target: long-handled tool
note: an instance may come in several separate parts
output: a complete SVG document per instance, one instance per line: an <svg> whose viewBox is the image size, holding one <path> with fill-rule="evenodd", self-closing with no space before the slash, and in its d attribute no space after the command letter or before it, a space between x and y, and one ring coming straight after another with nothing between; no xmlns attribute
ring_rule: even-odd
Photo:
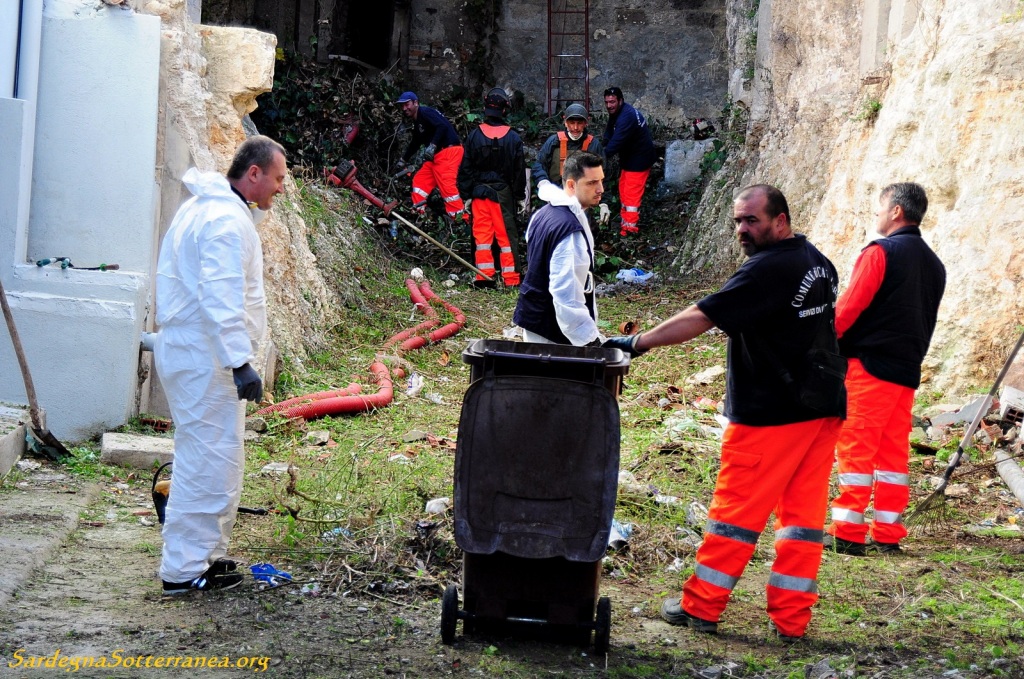
<svg viewBox="0 0 1024 679"><path fill-rule="evenodd" d="M338 187L351 189L383 211L385 216L391 216L397 204L397 200L386 204L375 196L355 179L356 169L354 162L343 159L335 168L325 170L326 180L331 184ZM414 232L427 240L451 256L457 261L487 280L493 280L492 278L417 227L411 222L398 213L392 215Z"/></svg>
<svg viewBox="0 0 1024 679"><path fill-rule="evenodd" d="M937 510L942 507L945 500L945 490L954 471L959 465L962 459L965 446L970 444L979 425L989 408L1002 381L1009 369L1024 342L1024 334L1022 334L1015 344L997 376L991 388L965 432L955 452L950 458L939 484L931 494L916 506L914 510L905 517L905 524L912 525L922 523L924 516Z"/></svg>
<svg viewBox="0 0 1024 679"><path fill-rule="evenodd" d="M37 442L39 448L47 457L60 462L72 455L50 431L42 426L36 394L34 386L18 332L8 302L2 283L0 281L0 304L9 332L14 349L22 374L29 403L29 410L31 423L30 432Z"/></svg>

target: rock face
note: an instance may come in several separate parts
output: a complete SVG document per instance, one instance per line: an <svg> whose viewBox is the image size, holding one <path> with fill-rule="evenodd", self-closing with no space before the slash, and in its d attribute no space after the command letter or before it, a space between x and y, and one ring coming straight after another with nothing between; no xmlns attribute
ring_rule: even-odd
<svg viewBox="0 0 1024 679"><path fill-rule="evenodd" d="M947 266L948 284L925 369L923 391L964 391L990 385L1018 335L1023 301L1020 291L1024 267L1024 109L1024 7L1019 0L996 0L984 3L958 3L941 0L840 0L820 4L783 0L760 1L755 83L763 76L766 86L750 105L746 152L722 172L739 178L729 188L756 182L776 184L788 196L795 228L805 234L834 261L845 284L859 250L873 237L879 189L894 181L916 181L926 188L931 202L922 226L924 236ZM711 192L700 208L701 231L715 239L690 245L691 269L730 268L739 261L729 225L731 192Z"/></svg>
<svg viewBox="0 0 1024 679"><path fill-rule="evenodd" d="M166 229L185 196L179 179L190 166L226 173L237 146L246 138L241 119L256 108L255 98L273 87L276 39L273 35L245 28L194 25L188 18L185 0L152 0L140 10L161 16L163 31L162 46L160 172L161 190L161 235ZM308 342L316 337L319 328L330 326L332 296L309 248L307 227L298 211L298 192L292 179L287 179L285 195L277 197L274 207L258 228L263 243L265 284L268 303L270 341L259 360L272 372L276 346L282 353L301 360Z"/></svg>

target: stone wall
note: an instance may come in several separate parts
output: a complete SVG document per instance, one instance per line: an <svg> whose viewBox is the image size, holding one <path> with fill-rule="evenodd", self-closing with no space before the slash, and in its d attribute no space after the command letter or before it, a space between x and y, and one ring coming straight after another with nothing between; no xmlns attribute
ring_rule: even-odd
<svg viewBox="0 0 1024 679"><path fill-rule="evenodd" d="M590 108L603 110L602 91L609 86L620 86L627 98L650 117L677 127L696 117L712 117L720 115L729 78L726 49L726 0L654 0L633 6L590 2L589 33ZM479 36L468 27L462 3L444 3L433 0L412 0L409 16L407 67L413 85L424 100L453 86L475 87L468 64L474 57ZM491 61L495 83L522 92L528 100L544 104L547 98L548 0L503 0L497 24L498 38ZM582 7L582 1L566 3Z"/></svg>

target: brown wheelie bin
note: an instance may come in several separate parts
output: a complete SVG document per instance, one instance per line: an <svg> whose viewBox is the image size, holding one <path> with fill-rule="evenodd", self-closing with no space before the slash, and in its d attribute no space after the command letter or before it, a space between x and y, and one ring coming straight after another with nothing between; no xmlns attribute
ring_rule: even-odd
<svg viewBox="0 0 1024 679"><path fill-rule="evenodd" d="M609 648L611 600L599 596L600 573L615 507L620 437L617 396L630 361L620 350L493 340L475 340L463 353L463 361L471 365L471 383L465 395L460 418L454 477L454 531L457 545L463 550L463 604L460 610L458 586L448 585L442 601L442 642L453 643L459 618L467 635L490 630L536 633L543 638L589 644L593 633L595 650L602 654Z"/></svg>

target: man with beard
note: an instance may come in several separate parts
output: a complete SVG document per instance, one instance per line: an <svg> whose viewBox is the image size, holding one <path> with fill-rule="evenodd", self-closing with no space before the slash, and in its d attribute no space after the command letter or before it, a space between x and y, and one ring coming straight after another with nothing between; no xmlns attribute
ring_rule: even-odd
<svg viewBox="0 0 1024 679"><path fill-rule="evenodd" d="M619 348L635 357L655 347L683 343L717 326L728 335L726 411L729 422L723 436L721 463L702 546L697 550L695 572L684 584L682 597L665 600L660 613L667 622L714 634L720 618L771 514L775 513L775 558L767 585L767 609L772 633L786 640L802 639L817 597L816 579L823 552L823 537L833 453L845 413L844 364L839 354L834 322L838 278L833 264L802 236L792 232L787 200L776 187L755 184L740 191L733 205L736 234L747 259L722 288L650 330L634 336L610 338L603 346Z"/></svg>

